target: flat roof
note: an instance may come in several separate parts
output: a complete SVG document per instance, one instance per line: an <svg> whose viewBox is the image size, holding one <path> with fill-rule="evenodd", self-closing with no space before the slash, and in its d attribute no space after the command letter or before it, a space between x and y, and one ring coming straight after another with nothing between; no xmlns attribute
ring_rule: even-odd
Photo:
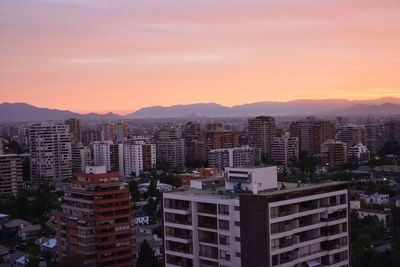
<svg viewBox="0 0 400 267"><path fill-rule="evenodd" d="M192 196L212 198L226 199L233 198L238 198L241 194L246 195L251 194L244 191L233 192L225 189L225 186L215 186L214 191L212 188L202 189L198 189L190 187L185 188L181 187L173 191L168 192L165 194L171 194ZM279 195L283 193L291 193L306 190L322 188L331 186L342 185L347 185L349 182L329 182L314 184L300 184L300 186L296 183L278 182L278 188L261 191L254 195L270 196L274 196ZM284 189L280 189L283 183L286 188Z"/></svg>

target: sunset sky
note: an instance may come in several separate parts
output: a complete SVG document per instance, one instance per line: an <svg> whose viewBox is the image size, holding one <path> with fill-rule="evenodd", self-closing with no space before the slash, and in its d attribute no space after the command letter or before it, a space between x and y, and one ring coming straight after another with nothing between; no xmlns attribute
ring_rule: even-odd
<svg viewBox="0 0 400 267"><path fill-rule="evenodd" d="M25 102L36 106L71 110L78 112L113 112L125 114L147 106L214 102L228 106L261 101L284 101L296 99L316 99L331 98L366 99L390 96L400 97L400 0L313 0L102 0L0 0L0 102Z"/></svg>

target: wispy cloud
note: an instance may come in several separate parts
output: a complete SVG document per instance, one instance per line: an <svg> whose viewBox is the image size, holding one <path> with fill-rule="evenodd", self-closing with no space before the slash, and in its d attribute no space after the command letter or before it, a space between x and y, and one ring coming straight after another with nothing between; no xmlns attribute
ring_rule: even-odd
<svg viewBox="0 0 400 267"><path fill-rule="evenodd" d="M210 26L201 24L161 24L163 23L156 24L152 24L136 23L132 25L137 28L146 30L163 31L175 32L188 33L199 33L209 31L211 28ZM217 27L212 27L212 28L216 28Z"/></svg>
<svg viewBox="0 0 400 267"><path fill-rule="evenodd" d="M185 55L181 56L150 56L146 58L149 63L163 64L172 63L210 63L222 60L223 57L219 55Z"/></svg>
<svg viewBox="0 0 400 267"><path fill-rule="evenodd" d="M66 61L70 63L77 64L82 64L99 63L111 63L119 61L117 59L109 58L91 58L89 59L67 59Z"/></svg>

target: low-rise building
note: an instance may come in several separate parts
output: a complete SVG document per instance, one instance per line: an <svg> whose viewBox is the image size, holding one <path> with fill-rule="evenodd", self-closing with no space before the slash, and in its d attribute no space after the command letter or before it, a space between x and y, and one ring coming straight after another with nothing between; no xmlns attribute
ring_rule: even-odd
<svg viewBox="0 0 400 267"><path fill-rule="evenodd" d="M163 192L171 191L173 188L173 186L169 184L160 183L157 179L157 181L156 186L158 191ZM150 182L146 182L148 183L142 183L138 185L139 191L142 193L147 192L150 185Z"/></svg>
<svg viewBox="0 0 400 267"><path fill-rule="evenodd" d="M368 216L375 216L383 223L385 227L391 227L391 212L387 210L383 210L365 209L357 209L355 210L358 217L362 219Z"/></svg>
<svg viewBox="0 0 400 267"><path fill-rule="evenodd" d="M223 178L224 177L224 173L219 171L218 168L201 168L196 171L190 173L178 174L178 179L179 179L182 186L190 186L190 181L195 180L202 179L210 177L219 177Z"/></svg>
<svg viewBox="0 0 400 267"><path fill-rule="evenodd" d="M379 205L388 204L390 198L388 194L383 194L376 193L369 195L365 194L361 194L360 193L359 198L365 200L366 203L371 204L377 204Z"/></svg>

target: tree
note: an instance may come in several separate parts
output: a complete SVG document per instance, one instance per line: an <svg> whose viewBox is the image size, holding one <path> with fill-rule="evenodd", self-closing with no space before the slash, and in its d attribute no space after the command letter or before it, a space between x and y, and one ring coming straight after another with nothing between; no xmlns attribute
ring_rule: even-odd
<svg viewBox="0 0 400 267"><path fill-rule="evenodd" d="M155 255L154 252L150 246L146 239L144 239L141 244L140 247L139 255L137 261L137 267L155 267L162 266L158 259Z"/></svg>
<svg viewBox="0 0 400 267"><path fill-rule="evenodd" d="M143 208L143 209L149 217L150 216L153 221L158 221L158 215L157 211L159 200L156 198L150 197L152 198L149 198L147 203Z"/></svg>
<svg viewBox="0 0 400 267"><path fill-rule="evenodd" d="M136 202L140 201L141 195L138 185L138 183L134 180L132 180L129 184L129 190L133 201Z"/></svg>
<svg viewBox="0 0 400 267"><path fill-rule="evenodd" d="M38 267L40 263L40 258L39 254L40 252L38 247L36 246L31 246L29 249L27 254L25 258L25 267Z"/></svg>

